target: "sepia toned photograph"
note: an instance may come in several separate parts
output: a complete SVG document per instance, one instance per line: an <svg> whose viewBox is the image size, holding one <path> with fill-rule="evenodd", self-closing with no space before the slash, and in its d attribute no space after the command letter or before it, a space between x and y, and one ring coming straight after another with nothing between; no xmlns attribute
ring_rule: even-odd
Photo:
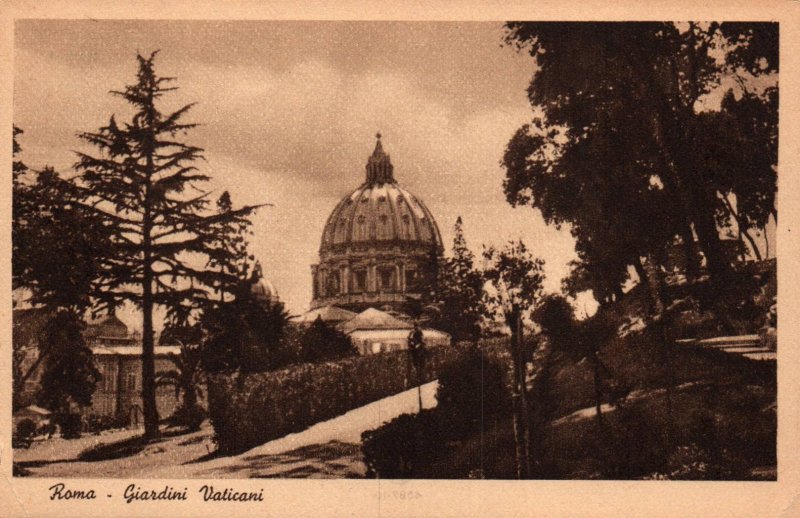
<svg viewBox="0 0 800 518"><path fill-rule="evenodd" d="M42 499L93 499L71 479L135 479L119 497L130 502L187 500L184 479L218 480L199 489L205 501L262 502L265 491L237 489L217 479L334 479L772 481L778 480L777 283L779 22L707 20L662 22L153 20L27 18L13 22L13 171L11 233L11 435L13 479L51 479Z"/></svg>

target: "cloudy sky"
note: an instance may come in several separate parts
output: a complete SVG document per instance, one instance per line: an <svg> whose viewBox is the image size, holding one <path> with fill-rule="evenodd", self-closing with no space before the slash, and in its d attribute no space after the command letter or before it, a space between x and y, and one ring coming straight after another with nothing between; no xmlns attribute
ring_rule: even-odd
<svg viewBox="0 0 800 518"><path fill-rule="evenodd" d="M113 112L122 118L131 114L127 105L107 93L133 81L136 68L135 55L161 49L156 63L159 74L178 78L179 91L165 98L165 110L197 101L187 120L203 124L187 136L187 142L206 149L201 169L213 177L210 188L218 192L229 189L236 204L273 203L254 217L252 249L291 312L303 312L311 298L310 265L316 262L322 227L337 201L363 181L365 163L374 146L374 133L381 131L385 150L391 154L397 180L426 203L437 220L448 249L456 216L462 215L468 244L479 254L482 244L501 245L509 239L521 238L546 261L547 289L557 290L574 250L570 234L546 226L538 213L528 208L511 209L502 195L503 170L498 164L509 137L532 113L524 93L533 71L532 59L502 45L502 23L288 22L214 21L24 21L16 22L15 46L14 123L24 129L22 160L35 169L49 164L68 175L75 160L74 150L83 149L75 132L97 130Z"/></svg>

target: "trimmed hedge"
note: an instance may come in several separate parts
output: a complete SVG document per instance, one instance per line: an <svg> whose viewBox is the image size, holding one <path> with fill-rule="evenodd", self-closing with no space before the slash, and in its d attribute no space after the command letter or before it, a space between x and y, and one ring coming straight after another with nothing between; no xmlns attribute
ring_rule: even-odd
<svg viewBox="0 0 800 518"><path fill-rule="evenodd" d="M220 453L226 454L237 453L337 416L353 409L406 390L416 385L416 375L409 365L410 359L406 350L386 353L354 357L332 362L296 365L282 370L254 373L212 374L208 381L208 398L209 416L215 431L215 439ZM436 379L442 366L456 359L465 350L463 346L429 348L422 383Z"/></svg>

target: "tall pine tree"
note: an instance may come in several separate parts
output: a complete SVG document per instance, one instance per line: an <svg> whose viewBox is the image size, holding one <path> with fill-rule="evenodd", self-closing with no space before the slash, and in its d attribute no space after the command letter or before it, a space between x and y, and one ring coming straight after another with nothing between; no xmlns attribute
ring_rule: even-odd
<svg viewBox="0 0 800 518"><path fill-rule="evenodd" d="M474 254L469 250L464 236L462 219L458 216L454 229L452 256L441 260L434 295L435 303L441 312L434 325L451 334L454 341L465 340L476 340L480 335L480 323L486 312L483 287L485 280L482 274L474 265Z"/></svg>
<svg viewBox="0 0 800 518"><path fill-rule="evenodd" d="M120 124L113 115L108 124L96 132L79 134L82 139L98 148L99 155L80 153L76 166L87 197L86 202L112 231L106 260L100 272L100 288L95 294L101 308L110 309L126 300L141 308L143 318L142 391L145 437L153 438L159 435L154 362L154 309L158 306L164 307L169 315L198 308L211 297L211 290L236 285L230 274L219 268L205 268L212 254L219 263L219 249L213 245L215 234L225 222L245 223L257 206L214 212L209 211L209 194L197 187L210 179L193 165L202 155L203 149L179 141L178 137L197 125L181 121L193 105L187 105L171 113L162 113L158 106L163 95L176 89L170 77L159 77L154 70L155 51L148 58L138 54L138 71L135 83L111 94L124 98L135 110L130 122Z"/></svg>

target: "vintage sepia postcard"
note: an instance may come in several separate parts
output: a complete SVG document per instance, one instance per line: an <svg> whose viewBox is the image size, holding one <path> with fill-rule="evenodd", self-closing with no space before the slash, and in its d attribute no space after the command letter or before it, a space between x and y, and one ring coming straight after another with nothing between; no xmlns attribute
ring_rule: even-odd
<svg viewBox="0 0 800 518"><path fill-rule="evenodd" d="M796 258L798 115L800 5L795 2L674 4L521 2L510 5L345 2L341 5L179 2L3 4L4 132L3 245L2 428L0 502L5 516L799 516Z"/></svg>

